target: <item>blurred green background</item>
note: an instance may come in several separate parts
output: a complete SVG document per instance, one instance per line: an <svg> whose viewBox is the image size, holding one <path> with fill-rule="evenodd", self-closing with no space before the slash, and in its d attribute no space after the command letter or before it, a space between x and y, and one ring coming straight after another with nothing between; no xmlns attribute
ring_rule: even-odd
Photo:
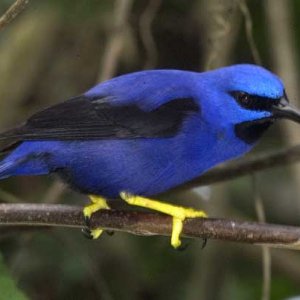
<svg viewBox="0 0 300 300"><path fill-rule="evenodd" d="M179 0L30 0L26 10L0 32L0 127L4 129L23 121L32 113L44 107L84 92L95 83L120 74L148 68L172 68L201 71L235 63L259 63L277 73L284 79L290 100L299 106L300 50L300 1L294 0L191 0L187 1ZM0 299L131 299L185 299L189 300L204 299L260 299L263 282L262 275L262 250L258 247L210 240L206 248L201 251L202 241L188 240L189 246L184 252L173 251L166 237L138 237L119 232L112 236L105 235L95 242L84 239L79 230L63 229L30 229L1 227L0 232ZM300 225L300 165L261 172L255 176L257 184L254 191L253 178L249 176L203 189L196 189L193 193L169 194L166 198L182 203L204 208L211 216L255 220L254 196L258 195L264 202L267 221L284 224ZM0 199L4 202L76 203L83 205L88 202L85 196L76 194L49 177L19 177L1 182ZM284 250L271 250L272 266L271 299L283 299L300 294L300 254ZM297 125L283 122L274 126L263 139L254 152L265 151L300 142L300 131ZM4 13L14 1L0 0L0 12Z"/></svg>

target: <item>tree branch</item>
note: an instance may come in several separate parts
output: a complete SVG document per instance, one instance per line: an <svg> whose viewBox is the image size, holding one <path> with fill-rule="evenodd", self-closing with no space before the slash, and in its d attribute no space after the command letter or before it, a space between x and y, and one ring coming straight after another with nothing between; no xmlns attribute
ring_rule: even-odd
<svg viewBox="0 0 300 300"><path fill-rule="evenodd" d="M300 250L300 228L296 227L229 220L207 218L209 219L196 218L198 219L187 219L184 224L183 236L191 238L207 238L255 244L267 244L274 247L280 247ZM13 226L17 225L36 226L77 227L82 227L84 223L81 207L65 205L33 204L0 204L0 225L8 225ZM103 210L94 214L91 220L91 227L101 227L108 230L121 231L143 236L156 235L160 235L169 236L171 232L171 217L156 213L131 211L111 210Z"/></svg>
<svg viewBox="0 0 300 300"><path fill-rule="evenodd" d="M263 153L230 162L219 166L199 177L181 186L174 189L174 190L178 190L194 188L196 187L234 179L241 176L248 175L254 172L260 171L275 167L294 163L300 161L300 145L295 146L267 153Z"/></svg>
<svg viewBox="0 0 300 300"><path fill-rule="evenodd" d="M2 16L0 19L0 30L1 30L7 25L15 19L25 8L29 1L30 0L16 0Z"/></svg>
<svg viewBox="0 0 300 300"><path fill-rule="evenodd" d="M114 20L113 25L114 28L109 37L103 56L101 60L100 72L99 77L97 81L103 81L111 78L114 74L122 52L124 46L125 38L124 34L128 28L128 20L133 2L132 0L115 0Z"/></svg>

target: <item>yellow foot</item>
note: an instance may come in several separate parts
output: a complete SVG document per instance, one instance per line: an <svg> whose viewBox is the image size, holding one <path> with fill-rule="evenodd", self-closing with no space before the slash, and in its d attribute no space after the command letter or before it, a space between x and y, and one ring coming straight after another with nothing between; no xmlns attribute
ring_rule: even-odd
<svg viewBox="0 0 300 300"><path fill-rule="evenodd" d="M98 196L90 195L89 197L92 203L91 204L84 207L83 212L84 217L86 225L86 226L83 230L84 235L88 237L88 238L95 239L99 238L103 231L103 229L101 228L90 229L90 219L93 213L94 213L102 209L110 209L110 208L107 203L105 198Z"/></svg>
<svg viewBox="0 0 300 300"><path fill-rule="evenodd" d="M85 227L82 229L82 233L85 234L83 235L89 239L95 239L99 238L103 231L101 228L91 229L89 227Z"/></svg>
<svg viewBox="0 0 300 300"><path fill-rule="evenodd" d="M173 217L173 222L171 240L171 244L175 249L181 246L180 234L181 234L183 227L183 221L187 218L194 218L201 217L203 218L208 217L204 211L196 210L192 208L188 208L177 206L162 202L130 194L125 192L121 192L119 196L129 204L137 206L147 208L158 211Z"/></svg>

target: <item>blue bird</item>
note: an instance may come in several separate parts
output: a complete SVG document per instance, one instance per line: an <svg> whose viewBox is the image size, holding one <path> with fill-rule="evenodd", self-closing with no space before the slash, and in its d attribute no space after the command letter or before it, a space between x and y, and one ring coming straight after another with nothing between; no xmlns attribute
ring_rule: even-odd
<svg viewBox="0 0 300 300"><path fill-rule="evenodd" d="M1 151L8 154L0 163L0 179L20 175L38 175L55 173L72 188L90 196L91 204L85 207L83 211L87 225L92 214L99 209L109 209L106 199L122 197L127 203L157 210L173 216L173 226L171 244L176 248L180 246L180 235L184 218L207 216L204 212L160 202L148 198L193 179L219 163L238 157L251 150L266 129L278 119L284 118L300 122L300 112L290 106L281 80L275 75L259 66L245 64L226 67L202 73L174 70L159 70L143 71L120 76L99 84L81 95L36 113L21 125L1 134L0 139L11 143ZM86 229L86 233L96 239L102 232L101 228L96 229Z"/></svg>

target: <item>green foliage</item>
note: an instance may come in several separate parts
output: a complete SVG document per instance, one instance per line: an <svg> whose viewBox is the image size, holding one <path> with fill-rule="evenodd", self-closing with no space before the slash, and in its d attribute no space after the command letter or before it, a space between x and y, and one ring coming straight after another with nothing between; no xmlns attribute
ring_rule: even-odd
<svg viewBox="0 0 300 300"><path fill-rule="evenodd" d="M6 299L13 300L26 300L28 299L24 294L22 291L20 291L11 275L7 269L4 263L2 256L0 256L0 300L8 300Z"/></svg>

